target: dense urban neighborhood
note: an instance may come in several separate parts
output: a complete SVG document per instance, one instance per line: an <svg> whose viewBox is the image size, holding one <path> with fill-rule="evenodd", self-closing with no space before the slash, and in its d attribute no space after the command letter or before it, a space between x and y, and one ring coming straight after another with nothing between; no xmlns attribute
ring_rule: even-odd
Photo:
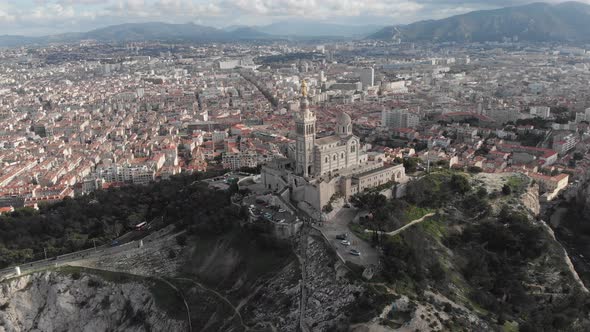
<svg viewBox="0 0 590 332"><path fill-rule="evenodd" d="M301 84L307 83L305 103L315 116L314 141L329 147L332 135L339 135L341 117L351 121L346 135L353 134L359 145L356 157L361 164L369 161L389 165L404 164L407 175L436 167L495 173L519 171L537 180L543 199L552 200L563 188L585 176L590 107L587 83L590 76L588 54L581 48L552 45L531 45L516 43L486 43L461 46L365 41L324 44L221 44L204 46L166 45L145 42L120 45L103 45L87 41L78 45L7 49L2 51L0 158L0 203L4 212L23 206L33 207L109 187L130 184L145 184L185 172L200 172L212 169L254 168L286 158L295 158L297 134L294 130L301 106ZM333 165L315 166L313 175L335 174L350 161L337 159ZM319 147L319 156L333 157Z"/></svg>

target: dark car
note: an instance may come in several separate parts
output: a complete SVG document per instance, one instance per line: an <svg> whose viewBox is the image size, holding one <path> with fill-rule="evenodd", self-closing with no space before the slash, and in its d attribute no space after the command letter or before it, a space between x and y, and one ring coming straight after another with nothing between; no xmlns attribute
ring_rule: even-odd
<svg viewBox="0 0 590 332"><path fill-rule="evenodd" d="M346 233L341 233L343 234L336 235L336 239L341 240L346 240L348 238L348 234Z"/></svg>

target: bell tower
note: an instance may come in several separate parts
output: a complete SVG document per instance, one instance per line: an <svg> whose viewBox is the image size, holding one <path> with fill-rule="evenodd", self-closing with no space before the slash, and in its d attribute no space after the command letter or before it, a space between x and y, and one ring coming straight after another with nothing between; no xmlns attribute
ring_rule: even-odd
<svg viewBox="0 0 590 332"><path fill-rule="evenodd" d="M307 96L307 83L303 80L301 87L300 109L295 119L296 129L296 174L307 177L313 174L313 150L315 145L316 127L316 116L309 108L309 102Z"/></svg>

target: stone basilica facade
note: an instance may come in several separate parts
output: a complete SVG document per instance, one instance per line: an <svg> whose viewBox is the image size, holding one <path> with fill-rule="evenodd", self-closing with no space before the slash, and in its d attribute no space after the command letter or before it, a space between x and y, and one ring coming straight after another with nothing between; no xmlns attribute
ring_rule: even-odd
<svg viewBox="0 0 590 332"><path fill-rule="evenodd" d="M316 116L309 108L305 81L302 85L302 93L299 111L295 118L296 136L294 146L289 147L289 158L276 159L262 167L261 176L265 188L273 191L288 201L295 202L299 207L307 210L322 211L323 207L327 205L333 197L343 197L347 199L359 192L393 181L400 184L405 184L407 179L403 165L387 165L380 161L369 161L366 153L361 145L358 137L353 134L351 117L345 113L339 113L334 135L320 138L316 138Z"/></svg>

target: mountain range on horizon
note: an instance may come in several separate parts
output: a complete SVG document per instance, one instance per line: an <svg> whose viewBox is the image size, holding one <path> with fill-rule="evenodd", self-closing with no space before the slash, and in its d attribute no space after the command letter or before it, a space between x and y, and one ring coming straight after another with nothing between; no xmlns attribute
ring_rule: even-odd
<svg viewBox="0 0 590 332"><path fill-rule="evenodd" d="M501 41L505 38L516 38L521 41L543 42L550 41L573 42L583 42L590 41L590 5L578 2L566 2L555 4L538 2L525 5L489 10L476 11L439 20L433 20L421 21L402 26L389 26L367 37L371 39L387 40L398 37L405 41L461 42Z"/></svg>
<svg viewBox="0 0 590 332"><path fill-rule="evenodd" d="M82 40L92 39L105 42L125 42L151 40L174 42L223 42L248 40L297 39L317 38L390 40L399 37L402 41L465 42L496 41L516 37L521 41L550 41L577 42L590 41L590 5L577 2L566 2L558 4L534 3L526 5L489 10L475 11L438 20L427 20L404 25L393 25L385 27L377 25L347 25L303 20L279 22L261 26L231 26L223 29L191 23L173 24L160 22L130 23L109 26L85 32L60 34L36 37L5 35L0 35L0 47L7 47L37 44L78 42Z"/></svg>
<svg viewBox="0 0 590 332"><path fill-rule="evenodd" d="M233 26L222 29L193 23L176 24L160 22L130 23L119 24L96 29L86 32L60 34L44 36L32 36L0 35L0 47L19 46L33 44L60 43L76 42L81 40L92 39L100 41L109 41L122 42L148 40L162 40L176 42L206 42L252 40L296 38L302 39L311 38L362 38L383 28L383 26L373 25L356 26L300 20L280 22L262 26Z"/></svg>

